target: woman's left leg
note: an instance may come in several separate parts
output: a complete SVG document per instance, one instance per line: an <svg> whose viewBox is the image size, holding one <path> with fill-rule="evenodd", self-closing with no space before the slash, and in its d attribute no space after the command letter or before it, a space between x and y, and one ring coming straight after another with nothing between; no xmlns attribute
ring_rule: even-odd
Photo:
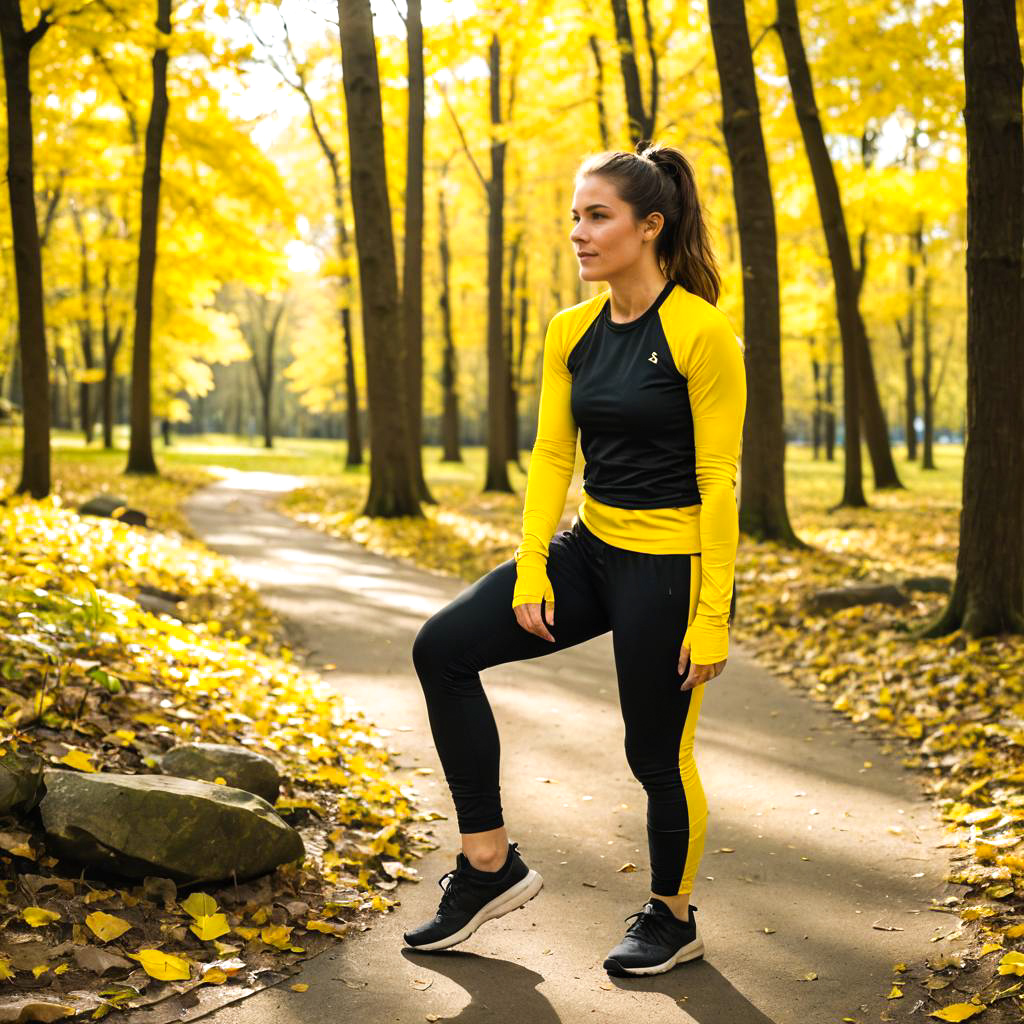
<svg viewBox="0 0 1024 1024"><path fill-rule="evenodd" d="M608 598L621 707L625 728L625 749L629 766L646 791L652 894L662 898L678 918L687 921L689 901L704 846L709 809L694 757L695 732L706 684L681 692L686 677L677 674L679 652L685 630L695 614L700 584L700 555L655 555L608 548Z"/></svg>

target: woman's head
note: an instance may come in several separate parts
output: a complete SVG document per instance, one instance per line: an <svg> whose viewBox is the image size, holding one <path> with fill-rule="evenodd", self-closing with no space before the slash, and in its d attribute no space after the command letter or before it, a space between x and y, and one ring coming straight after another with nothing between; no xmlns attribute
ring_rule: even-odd
<svg viewBox="0 0 1024 1024"><path fill-rule="evenodd" d="M703 218L692 167L680 151L672 147L641 140L634 151L607 151L587 158L577 171L573 210L574 228L570 236L580 258L580 276L585 280L611 280L651 254L665 276L716 305L720 290L720 278Z"/></svg>

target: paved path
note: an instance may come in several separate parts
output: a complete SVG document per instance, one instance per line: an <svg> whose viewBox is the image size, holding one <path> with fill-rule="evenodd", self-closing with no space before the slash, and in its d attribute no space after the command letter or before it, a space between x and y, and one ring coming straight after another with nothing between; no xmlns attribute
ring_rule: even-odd
<svg viewBox="0 0 1024 1024"><path fill-rule="evenodd" d="M414 953L403 947L401 932L434 912L441 892L435 881L453 865L459 838L409 651L419 625L466 586L298 525L271 510L274 494L299 483L298 479L251 472L232 476L192 497L186 512L198 533L215 549L232 557L237 573L258 587L270 605L295 624L311 667L334 663L323 675L388 730L400 770L421 792L423 805L449 817L431 824L441 847L416 863L424 881L399 884L401 905L366 932L307 962L300 980L311 984L306 994L275 987L214 1013L217 1024L445 1021L532 1024L642 1020L647 1024L837 1024L844 1018L910 1020L911 999L886 1002L892 964L950 951L950 942L929 940L954 930L956 919L928 908L948 891L942 828L911 772L841 717L798 694L752 663L735 639L726 672L708 685L697 733L697 758L711 810L706 846L693 895L707 950L704 958L650 979L611 979L600 966L606 952L623 935L625 915L641 908L648 894L643 791L626 766L609 635L543 658L488 669L482 676L502 734L502 797L511 837L545 880L545 890L522 910L489 923L457 949L439 954ZM638 872L616 871L627 860L638 864ZM411 775L416 767L433 767L435 775Z"/></svg>

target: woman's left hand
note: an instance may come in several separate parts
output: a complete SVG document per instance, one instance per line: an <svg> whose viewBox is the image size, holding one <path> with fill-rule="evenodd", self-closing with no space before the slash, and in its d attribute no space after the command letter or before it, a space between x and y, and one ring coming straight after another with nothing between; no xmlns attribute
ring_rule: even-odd
<svg viewBox="0 0 1024 1024"><path fill-rule="evenodd" d="M677 674L685 675L688 664L691 670L689 676L680 687L681 691L689 690L719 675L723 671L728 659L707 665L694 663L690 666L690 651L684 644L681 648Z"/></svg>

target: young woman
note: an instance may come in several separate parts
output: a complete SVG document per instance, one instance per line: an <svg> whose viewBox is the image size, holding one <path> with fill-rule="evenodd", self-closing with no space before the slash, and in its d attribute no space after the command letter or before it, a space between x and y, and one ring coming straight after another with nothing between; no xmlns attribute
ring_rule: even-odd
<svg viewBox="0 0 1024 1024"><path fill-rule="evenodd" d="M545 339L538 430L528 472L521 542L513 558L489 572L423 624L412 648L414 664L425 694L432 733L456 807L462 844L435 917L404 934L407 944L426 951L450 947L470 936L480 924L527 903L544 884L508 840L499 797L499 736L478 673L489 666L546 655L612 631L627 762L646 792L652 895L603 964L613 974L653 974L704 954L689 898L703 849L708 810L694 758L694 736L704 688L727 664L739 522L734 494L747 396L742 344L717 304L720 282L689 163L677 149L641 141L634 152L610 151L585 160L577 174L570 236L585 281L606 281L609 289L552 317ZM578 432L585 461L582 501L570 529L555 534L574 467Z"/></svg>

